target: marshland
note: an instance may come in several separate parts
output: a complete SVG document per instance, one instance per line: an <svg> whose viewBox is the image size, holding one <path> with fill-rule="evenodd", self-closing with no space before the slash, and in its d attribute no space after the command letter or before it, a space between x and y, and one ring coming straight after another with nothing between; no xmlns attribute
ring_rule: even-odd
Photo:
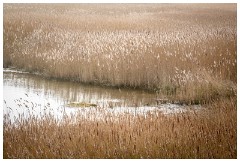
<svg viewBox="0 0 240 162"><path fill-rule="evenodd" d="M4 3L3 9L3 158L146 158L237 158L237 4L10 4Z"/></svg>

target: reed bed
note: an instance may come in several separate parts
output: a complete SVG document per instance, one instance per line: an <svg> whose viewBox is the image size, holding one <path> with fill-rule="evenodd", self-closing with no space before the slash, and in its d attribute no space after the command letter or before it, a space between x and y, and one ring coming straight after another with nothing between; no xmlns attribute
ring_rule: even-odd
<svg viewBox="0 0 240 162"><path fill-rule="evenodd" d="M231 4L75 4L3 4L3 66L40 74L45 77L63 79L78 82L116 87L140 88L155 92L158 99L164 99L192 104L205 104L203 110L170 115L164 115L157 111L144 115L119 114L114 116L110 113L106 113L99 118L93 118L94 114L78 114L66 117L60 122L47 113L41 120L33 115L27 119L19 117L14 125L11 121L10 115L6 114L3 120L3 158L10 158L237 158L237 105L236 101L237 73L237 4Z"/></svg>
<svg viewBox="0 0 240 162"><path fill-rule="evenodd" d="M217 98L228 97L236 95L237 72L236 67L237 48L236 17L236 4L173 4L169 5L165 4L80 4L3 4L3 27L3 63L4 67L15 67L26 71L42 73L43 76L63 79L80 82L118 87L126 87L147 89L158 93L159 97L167 95L170 100L180 100L186 103L207 103Z"/></svg>
<svg viewBox="0 0 240 162"><path fill-rule="evenodd" d="M52 117L51 115L47 115L42 119L32 116L28 119L18 118L17 124L12 124L6 115L4 119L3 130L3 158L237 158L237 112L236 99L224 99L226 100L215 101L203 111L183 113L179 115L171 115L167 116L160 113L161 112L150 113L145 116L141 115L134 116L130 114L125 114L114 116L106 113L101 119L93 118L90 121L88 116L80 114L66 117L60 122Z"/></svg>

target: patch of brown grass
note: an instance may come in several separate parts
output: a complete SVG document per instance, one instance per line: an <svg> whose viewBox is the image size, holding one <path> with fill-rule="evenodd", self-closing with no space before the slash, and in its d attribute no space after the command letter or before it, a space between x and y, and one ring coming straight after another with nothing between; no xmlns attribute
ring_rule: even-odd
<svg viewBox="0 0 240 162"><path fill-rule="evenodd" d="M3 25L4 68L12 66L29 71L40 72L45 76L58 78L81 82L120 87L142 88L157 92L161 95L167 95L174 100L180 100L187 103L204 103L220 97L227 97L236 95L236 67L237 45L236 40L237 36L236 29L236 4L162 4L107 4L103 5L89 4L68 5L56 4L4 4Z"/></svg>
<svg viewBox="0 0 240 162"><path fill-rule="evenodd" d="M87 116L84 117L80 115L66 118L60 124L50 116L46 116L43 120L32 117L30 120L19 120L18 125L11 125L8 121L6 116L3 127L3 157L6 158L237 158L237 112L236 99L228 99L214 102L201 111L184 113L183 114L166 116L159 113L149 114L145 117L140 115L134 117L128 114L120 115L114 118L110 114L106 114L102 119L89 120ZM73 119L76 123L72 123Z"/></svg>

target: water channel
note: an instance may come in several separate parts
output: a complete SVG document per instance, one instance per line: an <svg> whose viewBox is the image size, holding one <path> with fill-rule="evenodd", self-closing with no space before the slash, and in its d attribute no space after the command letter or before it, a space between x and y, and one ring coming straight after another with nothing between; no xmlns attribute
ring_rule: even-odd
<svg viewBox="0 0 240 162"><path fill-rule="evenodd" d="M100 116L107 113L114 115L125 113L129 113L135 115L142 115L153 112L160 111L164 114L178 113L189 110L188 106L183 106L175 104L156 104L156 95L142 90L135 90L123 89L109 88L64 81L43 78L39 75L8 69L3 69L3 115L8 115L13 122L18 118L27 118L30 116L42 117L46 114L50 114L57 119L62 119L63 114L72 115L77 112L97 114ZM71 106L71 103L81 103L86 105L79 107ZM191 106L195 109L199 109L201 106ZM87 104L91 104L90 106L86 106Z"/></svg>

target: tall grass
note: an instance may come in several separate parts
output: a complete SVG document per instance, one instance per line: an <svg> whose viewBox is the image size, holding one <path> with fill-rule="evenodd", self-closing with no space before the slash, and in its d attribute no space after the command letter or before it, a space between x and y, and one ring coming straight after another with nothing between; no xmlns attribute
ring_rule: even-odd
<svg viewBox="0 0 240 162"><path fill-rule="evenodd" d="M64 118L60 123L49 114L42 119L32 116L28 119L18 118L17 125L11 123L9 114L4 117L3 134L3 158L10 158L237 158L237 115L236 97L237 75L237 51L236 4L105 4L3 4L3 67L13 67L27 71L40 73L44 76L69 80L73 81L119 87L141 88L156 92L159 99L166 96L170 100L176 100L186 103L209 103L204 110L197 112L189 112L176 115L164 115L159 112L152 113L145 116L128 114L113 116L109 113L102 116L101 120L91 117L95 114L73 116Z"/></svg>
<svg viewBox="0 0 240 162"><path fill-rule="evenodd" d="M60 123L50 115L46 115L43 120L33 116L28 120L19 118L18 125L11 124L6 115L3 127L3 157L6 158L237 158L237 114L236 99L227 99L225 100L215 101L209 105L206 109L201 111L184 113L179 115L175 115L165 116L158 112L149 114L145 116L140 115L134 116L130 114L119 115L114 117L110 114L103 115L101 119L93 118L90 121L88 115L84 116L80 114L76 116L66 117Z"/></svg>
<svg viewBox="0 0 240 162"><path fill-rule="evenodd" d="M153 4L145 5L141 4L131 5L110 4L106 5L82 4L78 5L42 4L4 4L3 24L4 46L4 67L13 66L27 71L40 72L45 76L65 79L80 82L99 84L110 86L140 88L146 89L157 92L161 95L168 95L174 100L180 100L188 102L208 102L216 98L236 95L236 58L237 54L236 31L236 4L195 4L177 5Z"/></svg>

